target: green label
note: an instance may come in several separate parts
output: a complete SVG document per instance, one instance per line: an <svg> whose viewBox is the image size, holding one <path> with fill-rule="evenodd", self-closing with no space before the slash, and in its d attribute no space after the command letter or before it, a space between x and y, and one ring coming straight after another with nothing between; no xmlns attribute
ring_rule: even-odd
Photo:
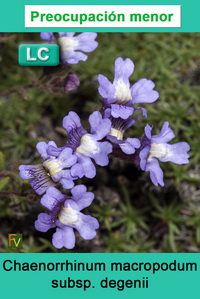
<svg viewBox="0 0 200 299"><path fill-rule="evenodd" d="M14 233L16 234L12 233L14 234L8 234L8 247L11 248L22 248L22 234L18 234Z"/></svg>
<svg viewBox="0 0 200 299"><path fill-rule="evenodd" d="M8 254L0 253L0 262L1 294L6 295L1 298L11 299L15 295L18 288L23 282L23 291L20 295L20 299L26 299L28 294L29 299L41 298L56 299L54 298L93 299L111 298L118 299L160 299L179 298L183 299L194 298L199 298L199 285L200 269L199 265L200 257L199 253L192 254L188 253L184 254L162 254L144 253L132 254L126 253L122 254L118 253L105 254L91 253L25 253L6 253Z"/></svg>
<svg viewBox="0 0 200 299"><path fill-rule="evenodd" d="M18 57L18 59L19 65L24 66L57 66L59 63L59 46L56 44L23 44L19 46Z"/></svg>

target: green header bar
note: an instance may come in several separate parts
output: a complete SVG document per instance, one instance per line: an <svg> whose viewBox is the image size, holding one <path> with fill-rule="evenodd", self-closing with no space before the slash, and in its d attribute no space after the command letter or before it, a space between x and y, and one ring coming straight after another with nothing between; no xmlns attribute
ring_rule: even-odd
<svg viewBox="0 0 200 299"><path fill-rule="evenodd" d="M117 5L181 5L181 28L113 28L68 28L67 31L74 31L79 32L86 31L109 32L199 32L200 30L199 14L200 8L200 2L193 0L190 1L186 0L179 0L169 1L165 0L143 1L132 1L128 0L124 1L98 1L95 5L111 5L112 9L110 13L116 9ZM79 12L79 5L94 5L94 2L95 1L78 1L74 4L74 1L58 0L59 1L47 0L38 1L30 0L23 0L19 1L11 0L9 2L5 2L1 5L0 18L0 32L40 32L42 31L53 32L51 31L58 32L66 31L67 26L66 24L66 28L25 28L25 5L73 5L77 5L77 12Z"/></svg>

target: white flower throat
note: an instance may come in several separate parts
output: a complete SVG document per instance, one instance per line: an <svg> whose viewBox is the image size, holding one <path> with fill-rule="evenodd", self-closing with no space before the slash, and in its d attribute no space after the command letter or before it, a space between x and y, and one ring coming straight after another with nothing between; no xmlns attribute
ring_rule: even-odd
<svg viewBox="0 0 200 299"><path fill-rule="evenodd" d="M118 99L119 100L115 103L121 104L124 104L128 102L131 98L131 94L129 86L129 84L125 84L123 80L121 79L120 78L117 82L117 84L115 88L115 93L114 97Z"/></svg>
<svg viewBox="0 0 200 299"><path fill-rule="evenodd" d="M43 165L48 174L51 176L55 175L57 173L62 170L61 162L57 159L51 159L43 163Z"/></svg>
<svg viewBox="0 0 200 299"><path fill-rule="evenodd" d="M73 38L67 37L62 37L58 39L59 44L61 48L61 51L73 51L78 44L78 41Z"/></svg>
<svg viewBox="0 0 200 299"><path fill-rule="evenodd" d="M61 223L65 225L70 225L68 226L75 224L79 221L78 213L75 209L74 211L70 206L68 208L62 207L62 208L59 215L58 214L58 219Z"/></svg>
<svg viewBox="0 0 200 299"><path fill-rule="evenodd" d="M116 137L118 140L122 140L123 138L124 131L119 130L114 128L111 128L109 135Z"/></svg>
<svg viewBox="0 0 200 299"><path fill-rule="evenodd" d="M81 139L79 147L76 149L76 153L77 152L84 155L89 156L92 154L96 154L100 152L100 149L96 141L88 134L85 134Z"/></svg>
<svg viewBox="0 0 200 299"><path fill-rule="evenodd" d="M168 151L166 146L164 145L166 144L151 144L151 148L150 150L148 159L150 159L154 157L159 159L160 158L164 158L167 154L168 156Z"/></svg>

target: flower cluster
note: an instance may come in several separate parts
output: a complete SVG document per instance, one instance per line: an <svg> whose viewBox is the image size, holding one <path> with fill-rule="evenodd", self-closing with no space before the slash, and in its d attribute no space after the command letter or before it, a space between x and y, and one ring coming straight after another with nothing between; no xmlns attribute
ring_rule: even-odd
<svg viewBox="0 0 200 299"><path fill-rule="evenodd" d="M165 162L169 161L178 164L187 164L189 156L188 152L190 148L186 142L180 142L173 144L168 144L175 136L167 121L163 125L159 134L152 135L153 126L146 124L143 136L139 138L124 137L125 132L136 123L133 118L135 109L141 109L144 116L147 117L147 111L142 107L136 107L135 104L154 103L159 97L158 91L154 90L155 85L150 79L142 78L131 86L129 80L134 70L134 63L129 59L116 58L114 69L114 79L112 84L103 74L98 76L101 109L92 113L88 120L89 124L88 128L84 128L78 115L72 111L63 119L63 127L67 132L68 138L62 147L58 147L53 140L48 143L42 142L37 143L37 149L43 159L43 163L35 165L21 165L19 169L21 178L26 180L31 179L30 184L37 194L42 195L41 204L48 209L49 213L41 213L35 223L36 230L44 232L52 228L56 228L52 242L56 248L65 247L69 249L73 248L75 244L75 237L73 229L77 230L83 239L89 240L95 237L99 225L97 220L89 215L85 215L80 211L91 204L94 198L94 194L87 191L84 185L75 185L76 180L83 177L94 178L96 174L96 165L105 166L109 164L109 155L131 162L140 169L150 173L150 179L155 186L164 185L163 172L158 161ZM72 34L60 34L59 42L66 50L65 41L71 38L71 52L63 54L63 59L70 61L77 61L85 57L75 53L75 49L83 49L85 34L75 39ZM62 193L58 190L59 184L63 189L71 190L72 197ZM44 33L41 37L50 41L55 39L51 33ZM94 36L90 34L92 41L90 47L84 47L88 51L95 48Z"/></svg>

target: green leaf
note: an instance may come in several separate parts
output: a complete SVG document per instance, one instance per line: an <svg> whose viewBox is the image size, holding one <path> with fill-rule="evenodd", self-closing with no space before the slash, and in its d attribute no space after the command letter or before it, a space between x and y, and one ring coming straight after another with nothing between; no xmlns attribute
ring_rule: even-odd
<svg viewBox="0 0 200 299"><path fill-rule="evenodd" d="M0 152L0 171L4 169L5 167L4 156L2 152Z"/></svg>
<svg viewBox="0 0 200 299"><path fill-rule="evenodd" d="M1 180L0 181L0 190L3 190L8 184L10 180L10 178L8 177L6 177Z"/></svg>

